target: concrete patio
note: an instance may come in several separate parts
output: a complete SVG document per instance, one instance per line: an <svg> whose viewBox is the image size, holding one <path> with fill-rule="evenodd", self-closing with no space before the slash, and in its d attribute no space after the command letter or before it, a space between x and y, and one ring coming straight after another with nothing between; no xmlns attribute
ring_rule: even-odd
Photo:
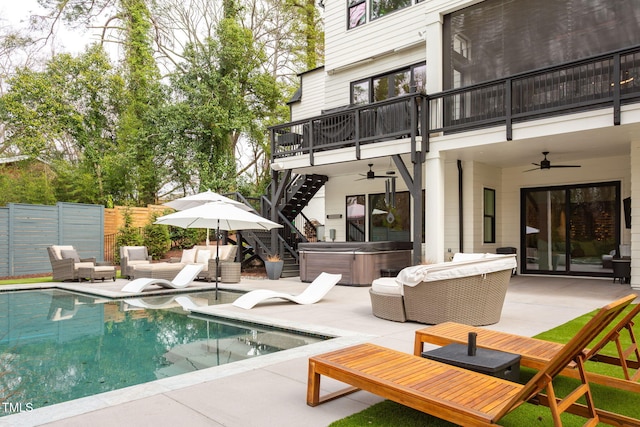
<svg viewBox="0 0 640 427"><path fill-rule="evenodd" d="M365 341L372 342L410 353L413 348L414 331L425 326L417 323L396 323L376 318L371 313L368 287L335 286L321 302L308 306L276 301L259 305L251 310L245 310L226 304L204 308L197 311L333 335L339 337L324 342L244 361L182 375L0 418L0 425L23 426L41 425L54 426L172 425L244 427L249 426L323 426L369 407L382 399L365 392L358 392L315 408L305 405L308 356ZM500 322L487 328L530 336L542 332L632 292L629 285L615 284L609 279L513 276ZM264 288L293 293L301 293L309 285L296 279L260 280L243 278L238 285L221 284L220 288L245 290ZM117 297L126 281L120 279L114 282L52 284L72 290L81 290L108 297ZM323 387L330 391L343 386L335 381L323 380ZM200 282L195 282L196 287L210 287Z"/></svg>

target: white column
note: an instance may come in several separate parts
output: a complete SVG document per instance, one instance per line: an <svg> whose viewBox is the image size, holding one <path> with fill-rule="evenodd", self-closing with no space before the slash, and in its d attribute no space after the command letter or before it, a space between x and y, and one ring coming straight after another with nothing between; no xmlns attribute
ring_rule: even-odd
<svg viewBox="0 0 640 427"><path fill-rule="evenodd" d="M425 239L426 249L425 254L426 258L425 261L430 263L443 262L445 253L444 235L445 199L444 158L438 153L430 152L427 157L424 168L425 184Z"/></svg>
<svg viewBox="0 0 640 427"><path fill-rule="evenodd" d="M635 290L640 290L640 140L630 142L631 181L630 183L631 191L631 254L631 287Z"/></svg>
<svg viewBox="0 0 640 427"><path fill-rule="evenodd" d="M442 19L438 13L428 13L425 18L426 26L424 35L426 42L426 93L437 93L442 91Z"/></svg>

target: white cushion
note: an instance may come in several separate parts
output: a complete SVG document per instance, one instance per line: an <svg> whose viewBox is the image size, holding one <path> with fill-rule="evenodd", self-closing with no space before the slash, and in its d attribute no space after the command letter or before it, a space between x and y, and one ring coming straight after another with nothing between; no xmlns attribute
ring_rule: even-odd
<svg viewBox="0 0 640 427"><path fill-rule="evenodd" d="M208 264L208 261L211 257L211 251L207 250L198 250L197 252L196 263L201 264Z"/></svg>
<svg viewBox="0 0 640 427"><path fill-rule="evenodd" d="M515 254L504 255L490 254L486 254L483 258L479 259L462 261L438 263L438 264L412 266L401 270L396 279L401 283L408 286L415 286L420 283L446 279L466 277L490 273L505 270L512 270L517 266Z"/></svg>
<svg viewBox="0 0 640 427"><path fill-rule="evenodd" d="M190 263L194 263L195 261L197 250L196 248L191 248L193 249L183 250L182 256L180 262L186 264Z"/></svg>
<svg viewBox="0 0 640 427"><path fill-rule="evenodd" d="M462 261L466 261L482 259L486 257L486 253L455 253L452 260L454 262Z"/></svg>
<svg viewBox="0 0 640 427"><path fill-rule="evenodd" d="M232 246L233 245L220 245L218 249L219 258L221 261L224 260L228 260Z"/></svg>
<svg viewBox="0 0 640 427"><path fill-rule="evenodd" d="M396 278L382 277L381 278L375 279L372 283L372 291L380 294L395 295L403 295L403 288L401 284L396 281Z"/></svg>
<svg viewBox="0 0 640 427"><path fill-rule="evenodd" d="M131 247L127 249L128 260L146 260L147 258L146 253L147 255L147 251L145 247Z"/></svg>
<svg viewBox="0 0 640 427"><path fill-rule="evenodd" d="M95 267L94 263L92 262L80 262L78 263L74 263L74 270L78 270L80 268L84 268Z"/></svg>
<svg viewBox="0 0 640 427"><path fill-rule="evenodd" d="M127 265L132 266L146 264L150 264L150 261L148 260L128 260Z"/></svg>

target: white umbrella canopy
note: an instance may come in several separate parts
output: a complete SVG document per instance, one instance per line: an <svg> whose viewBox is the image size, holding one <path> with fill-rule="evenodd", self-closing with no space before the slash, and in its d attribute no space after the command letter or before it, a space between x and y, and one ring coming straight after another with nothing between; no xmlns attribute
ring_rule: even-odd
<svg viewBox="0 0 640 427"><path fill-rule="evenodd" d="M252 208L241 202L232 199L210 190L193 195L187 196L165 203L163 205L174 209L180 211L203 205L204 204L210 202L224 202L235 206L246 211L252 210ZM206 244L209 245L209 228L207 228Z"/></svg>
<svg viewBox="0 0 640 427"><path fill-rule="evenodd" d="M219 194L208 189L207 191L173 200L163 205L179 211L188 209L202 205L209 202L216 202L220 201L234 205L244 210L249 211L252 209L243 203Z"/></svg>
<svg viewBox="0 0 640 427"><path fill-rule="evenodd" d="M234 204L227 203L222 201L210 202L194 207L157 218L154 224L161 224L175 226L183 228L213 228L218 230L217 236L220 230L270 230L274 228L282 228L283 226L255 214L242 209ZM219 264L218 245L218 239L216 239L216 270ZM217 300L218 280L217 273L215 274L216 294Z"/></svg>
<svg viewBox="0 0 640 427"><path fill-rule="evenodd" d="M241 208L235 205L219 201L221 202L210 202L194 207L156 218L155 224L159 224L170 225L185 228L210 228L222 230L270 230L274 228L281 228L283 226Z"/></svg>

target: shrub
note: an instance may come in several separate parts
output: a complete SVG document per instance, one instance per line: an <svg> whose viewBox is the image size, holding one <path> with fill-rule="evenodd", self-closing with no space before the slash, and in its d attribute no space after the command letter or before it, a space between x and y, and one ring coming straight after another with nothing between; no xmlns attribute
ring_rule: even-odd
<svg viewBox="0 0 640 427"><path fill-rule="evenodd" d="M167 225L153 224L159 215L158 213L154 213L151 217L151 222L144 227L144 243L148 250L149 255L154 259L160 259L171 247L171 240L168 227Z"/></svg>
<svg viewBox="0 0 640 427"><path fill-rule="evenodd" d="M119 248L122 246L140 246L144 243L142 234L141 234L140 230L132 225L133 220L129 209L128 208L124 210L123 215L124 222L123 227L119 228L116 237L116 241L114 257L115 264L120 262L120 255Z"/></svg>

